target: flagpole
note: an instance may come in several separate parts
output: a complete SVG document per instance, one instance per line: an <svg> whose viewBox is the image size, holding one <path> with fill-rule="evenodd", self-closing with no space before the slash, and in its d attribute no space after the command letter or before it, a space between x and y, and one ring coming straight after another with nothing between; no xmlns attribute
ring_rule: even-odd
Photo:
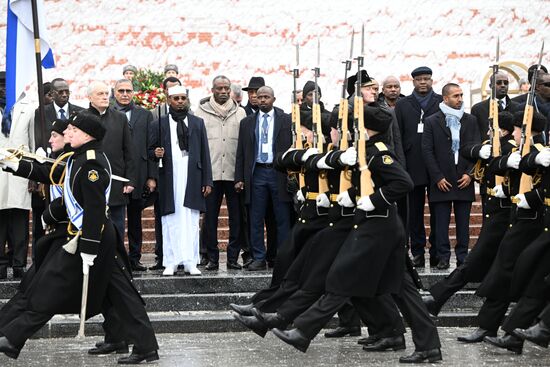
<svg viewBox="0 0 550 367"><path fill-rule="evenodd" d="M42 72L42 62L40 42L39 27L38 19L37 0L31 0L32 11L33 25L34 40L35 46L35 54L37 77L39 104L38 110L39 112L39 118L40 126L42 134L42 142L41 142L43 150L47 150L47 146L49 138L46 134L45 117L45 105L43 81Z"/></svg>

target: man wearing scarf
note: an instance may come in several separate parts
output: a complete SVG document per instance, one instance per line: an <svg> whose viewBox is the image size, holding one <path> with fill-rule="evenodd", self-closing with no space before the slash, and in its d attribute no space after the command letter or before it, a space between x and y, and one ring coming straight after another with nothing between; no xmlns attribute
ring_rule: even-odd
<svg viewBox="0 0 550 367"><path fill-rule="evenodd" d="M428 187L429 179L425 163L422 158L422 137L424 129L424 119L438 111L438 105L442 99L441 95L434 92L432 88L432 71L429 67L421 66L411 72L414 88L412 94L398 100L394 109L401 135L402 146L406 161L406 169L414 182L414 190L408 194L409 210L408 233L410 237L410 243L414 267L424 267L425 261L426 232L424 222L424 211L426 194ZM431 244L430 251L430 266L435 267L438 263L434 243L435 234L434 216L430 205L430 233L429 240Z"/></svg>
<svg viewBox="0 0 550 367"><path fill-rule="evenodd" d="M192 275L202 274L197 268L199 261L199 225L200 213L206 211L206 198L210 193L212 186L212 170L207 135L203 119L192 115L188 114L189 104L185 88L181 86L172 86L168 91L169 114L151 123L149 131L149 157L155 157L157 153L162 153L162 166L159 170L158 188L163 240L163 264L165 268L163 275L171 276L175 273L179 265L183 265L186 272Z"/></svg>
<svg viewBox="0 0 550 367"><path fill-rule="evenodd" d="M202 241L208 252L208 263L204 269L209 270L219 270L219 254L217 232L220 207L224 196L227 204L229 220L229 241L227 247L227 269L238 270L242 268L237 262L241 245L240 241L241 235L241 215L239 201L239 195L234 188L234 177L236 156L240 122L246 116L246 112L237 102L230 98L231 88L231 81L225 76L221 75L214 78L212 84L212 95L202 100L196 112L196 116L203 119L207 131L212 167L213 185L211 194L206 198L206 211L202 227Z"/></svg>
<svg viewBox="0 0 550 367"><path fill-rule="evenodd" d="M463 262L468 252L469 236L469 220L471 204L474 199L474 186L470 174L474 164L460 155L460 150L468 150L480 140L476 117L464 112L463 97L462 90L458 84L448 83L442 89L443 101L439 105L440 111L425 119L424 132L422 138L422 152L429 176L429 200L433 210L432 214L436 219L435 223L436 227L435 243L438 261L437 269L449 269L450 249L449 230L451 207L454 208L457 241L455 251L458 266Z"/></svg>
<svg viewBox="0 0 550 367"><path fill-rule="evenodd" d="M156 166L156 162L147 158L148 156L147 132L150 124L153 119L152 113L141 107L136 105L133 101L134 91L132 85L132 81L127 79L122 79L116 82L114 89L114 93L115 101L113 105L114 109L125 114L131 135L132 145L132 154L134 158L136 173L135 189L129 195L129 202L127 206L127 224L129 247L129 252L130 264L133 271L144 271L147 269L140 263L142 242L142 222L141 224L143 205L144 200L141 196L145 193L148 194L154 191L156 187L156 176L158 173Z"/></svg>

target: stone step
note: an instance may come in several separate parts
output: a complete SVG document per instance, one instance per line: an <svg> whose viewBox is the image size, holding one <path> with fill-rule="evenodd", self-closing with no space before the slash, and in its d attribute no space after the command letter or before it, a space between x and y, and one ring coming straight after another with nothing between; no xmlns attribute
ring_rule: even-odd
<svg viewBox="0 0 550 367"><path fill-rule="evenodd" d="M148 313L156 333L201 333L250 331L232 318L230 311L219 311L215 312L156 312ZM48 324L35 334L34 338L52 338L75 337L79 327L79 320L77 315L56 315ZM437 327L470 327L476 325L476 312L466 310L461 312L442 312L435 320ZM86 336L100 336L104 335L101 325L103 319L100 315L87 321L85 332ZM336 316L325 327L330 328L336 327L338 322Z"/></svg>

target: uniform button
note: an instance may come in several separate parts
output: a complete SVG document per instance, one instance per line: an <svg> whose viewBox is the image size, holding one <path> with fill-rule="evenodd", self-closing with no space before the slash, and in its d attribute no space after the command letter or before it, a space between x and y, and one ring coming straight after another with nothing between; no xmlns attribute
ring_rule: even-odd
<svg viewBox="0 0 550 367"><path fill-rule="evenodd" d="M333 188L333 185L329 185L330 188Z"/></svg>
<svg viewBox="0 0 550 367"><path fill-rule="evenodd" d="M306 220L304 219L303 218L302 223L306 223Z"/></svg>
<svg viewBox="0 0 550 367"><path fill-rule="evenodd" d="M509 226L511 229L512 225L512 224L510 224Z"/></svg>
<svg viewBox="0 0 550 367"><path fill-rule="evenodd" d="M355 229L359 228L358 227L358 225L356 224L352 227Z"/></svg>
<svg viewBox="0 0 550 367"><path fill-rule="evenodd" d="M125 270L125 267L123 265L122 270Z"/></svg>
<svg viewBox="0 0 550 367"><path fill-rule="evenodd" d="M486 214L486 218L489 218L489 214Z"/></svg>
<svg viewBox="0 0 550 367"><path fill-rule="evenodd" d="M329 223L329 226L332 227L333 225L333 223Z"/></svg>
<svg viewBox="0 0 550 367"><path fill-rule="evenodd" d="M544 227L546 228L543 230L548 231L548 227Z"/></svg>
<svg viewBox="0 0 550 367"><path fill-rule="evenodd" d="M114 258L117 259L118 259L117 255L115 255Z"/></svg>

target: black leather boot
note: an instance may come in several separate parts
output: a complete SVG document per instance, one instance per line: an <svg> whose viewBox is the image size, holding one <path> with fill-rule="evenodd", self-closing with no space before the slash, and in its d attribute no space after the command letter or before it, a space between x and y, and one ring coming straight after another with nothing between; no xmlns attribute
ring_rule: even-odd
<svg viewBox="0 0 550 367"><path fill-rule="evenodd" d="M550 338L550 328L547 327L545 323L541 320L540 322L534 325L527 329L514 329L514 334L520 338L534 343L542 347L547 348L549 344Z"/></svg>

